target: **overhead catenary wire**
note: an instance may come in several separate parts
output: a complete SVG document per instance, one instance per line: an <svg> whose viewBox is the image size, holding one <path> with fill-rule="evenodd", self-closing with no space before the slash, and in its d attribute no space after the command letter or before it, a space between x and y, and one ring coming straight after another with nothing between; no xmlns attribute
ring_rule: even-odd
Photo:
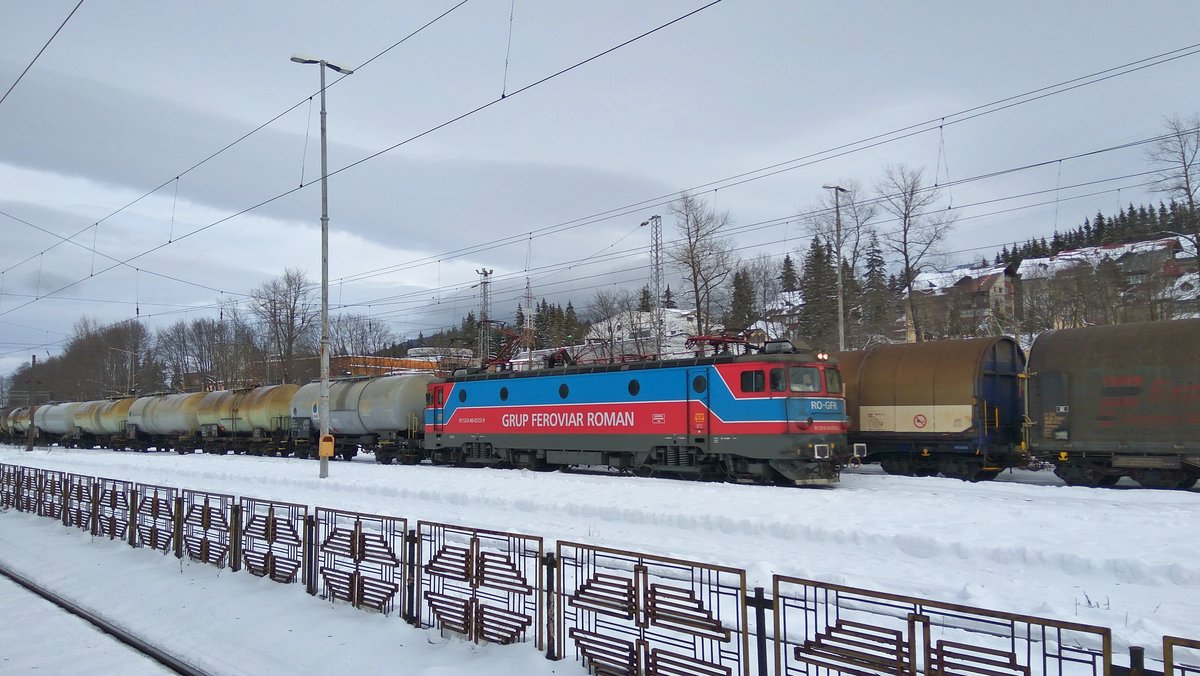
<svg viewBox="0 0 1200 676"><path fill-rule="evenodd" d="M619 49L660 31L723 1L713 0L703 6L638 35L515 90L508 98L518 95L598 59ZM155 252L169 245L205 231L301 190L303 185L280 193L204 226L192 230L182 235L173 242L163 243L114 264L92 275L104 273ZM332 176L371 160L415 140L448 126L488 108L506 99L497 98L405 140L369 155L326 175ZM300 102L226 147L180 174L184 175L241 140L299 106ZM131 206L166 185L168 181L104 218L100 222ZM33 300L0 313L0 317L37 302ZM51 293L58 293L82 282L85 278L71 282ZM440 16L444 16L468 0L464 0ZM344 76L333 81L331 85L341 81ZM70 236L75 237L87 228ZM365 62L369 63L380 55Z"/></svg>
<svg viewBox="0 0 1200 676"><path fill-rule="evenodd" d="M645 266L640 264L635 266L600 272L542 285L554 288L589 280L603 278L607 281L603 284L597 285L591 284L558 288L553 293L558 295L583 291L592 291L602 288L639 282L645 280ZM470 300L453 297L422 304L415 298L404 307L372 313L366 316L377 321L401 315L405 316L424 310L431 310L442 304L450 304L453 311L465 304L471 306ZM960 221L978 219L1053 204L1055 199L960 217ZM142 318L164 317L220 307L221 303L201 305L183 306L160 312L145 314ZM1090 192L1060 199L1067 201L1097 196L1148 185L1150 181L1116 188ZM1034 195L1052 193L1055 189L1045 189L1007 197L995 198L975 203L962 205L958 208L966 208ZM941 255L954 255L996 249L1010 242L995 242L988 244L941 252ZM29 349L39 349L59 346L67 342L65 338L57 341L25 345L18 349L0 353L0 357L24 353ZM599 263L644 256L646 246L617 252ZM394 303L380 302L347 304L333 309L350 309L402 303L400 296L392 299ZM745 230L776 226L782 220L789 223L794 217L776 219L743 226ZM453 326L445 324L419 324L405 321L404 325L416 329L447 329ZM1089 185L1127 178L1146 176L1155 172L1142 173L1082 183L1067 188ZM758 248L784 241L759 242L735 248L734 253ZM514 287L496 301L500 303L519 300ZM469 283L451 287L442 287L438 291L447 290L457 292L469 290ZM404 295L413 296L429 294L431 289L421 289ZM768 255L772 260L793 252L783 251ZM615 279L614 274L637 273L636 276ZM514 277L507 275L497 281L511 281ZM41 330L34 327L16 325L33 330ZM131 301L121 301L127 305ZM8 325L12 322L0 321Z"/></svg>
<svg viewBox="0 0 1200 676"><path fill-rule="evenodd" d="M597 257L597 254L610 249L622 240L631 235L632 231L620 238L614 243L603 248L595 254L536 268L530 268L534 271L542 271L543 275L573 268L590 263L600 263L636 255L644 255L645 247L617 252L613 256ZM1057 193L1064 189L1070 189L1134 177L1152 176L1154 170L1132 174L1078 183L1064 188L1060 184L1052 188L985 200L970 204L960 205L960 209L1052 192ZM825 211L825 208L734 227L726 231L726 235L735 236L742 235L796 220L802 222ZM410 293L375 299L365 302L343 305L335 309L343 309L389 305L403 302L403 298L427 294L432 290L422 289ZM178 306L183 309L174 309L145 315L146 318L157 317L221 307L226 304L237 305L236 301L230 300L213 304ZM995 171L978 176L961 179L955 183L966 183L1043 166L1054 161L1045 161L1032 163L1008 169ZM1043 202L964 217L958 220L971 220L997 214L1049 204L1054 202ZM1155 140L1151 138L1077 154L1070 157L1085 157L1109 150L1134 146ZM943 253L948 255L980 250L993 249L1002 245L998 243ZM1064 198L1056 197L1056 201L1080 199L1085 197L1114 192L1110 189ZM767 242L758 242L739 247L734 251L739 251L782 242L782 240ZM440 284L437 290L438 295L444 290L458 292L468 288L463 284L447 287ZM412 305L413 301L409 301L409 305L399 312L411 312L417 310L428 309L432 306ZM601 274L581 277L575 276L571 281L578 281L605 275ZM507 281L512 275L498 277L497 282ZM389 313L376 313L374 317L382 317ZM895 219L890 219L876 223L882 225ZM599 287L589 286L581 290L589 290ZM1137 186L1123 186L1127 189ZM439 299L433 306L440 304ZM456 308L458 301L453 301ZM1120 188L1114 189L1119 193Z"/></svg>
<svg viewBox="0 0 1200 676"><path fill-rule="evenodd" d="M1190 47L1175 50L1144 59L1103 71L1071 80L1065 82L1068 83L1075 83L1071 89L1107 79L1145 68L1161 63L1190 55L1197 52L1187 52L1185 51L1197 46L1196 44ZM683 19L716 3L714 2L704 6L686 15L646 33L641 36L632 39L603 52L578 63L535 82L521 89L517 90L514 94L520 92L569 71L616 49L635 40L650 34L670 24ZM494 101L455 118L449 121L411 138L372 154L333 172L329 175L335 174L367 161L384 153L394 149L408 142L444 127L466 116L483 109L498 102ZM288 191L275 197L261 202L255 205L223 219L204 227L185 234L180 239L191 235L229 220L234 217L239 216L249 211L260 207L295 191ZM1066 83L1060 83L1057 85L1052 85L1033 92L1033 93L1044 92L1035 98L1039 98L1070 90L1066 89L1059 91L1046 91ZM1014 101L1012 100L1026 95L1017 95L1017 96L999 100L1002 102L1007 101L1013 101L1005 106L1005 108L1032 100L1037 100L1033 98L1020 101ZM133 260L138 257L145 255L161 248L160 246L126 260ZM971 118L997 111L993 110L985 110L970 116ZM1089 81L1083 81L1099 74L1104 74L1107 73L1105 77L1099 78ZM986 104L983 106L979 106L962 112L969 112L974 110L978 110L993 104ZM100 272L104 272L111 269L116 266L112 266ZM721 187L728 187L735 184L726 184ZM1153 62L1151 61L1162 58L1162 61ZM750 174L742 174L738 176L747 176ZM1137 65L1136 69L1130 66ZM351 280L351 277L347 277L346 280ZM772 165L777 167L782 165ZM709 186L714 184L705 184ZM69 288L70 285L63 288ZM743 180L739 182L747 182ZM640 205L645 203L637 203ZM455 7L461 6L461 4ZM962 121L961 119L956 121Z"/></svg>
<svg viewBox="0 0 1200 676"><path fill-rule="evenodd" d="M12 84L0 99L0 105L4 102L40 57L59 34L68 22L83 3L84 0L80 0L63 21Z"/></svg>
<svg viewBox="0 0 1200 676"><path fill-rule="evenodd" d="M64 242L71 240L91 228L99 225L139 203L171 183L203 166L269 126L308 101L311 107L312 94L301 100L239 137L180 172L176 174L174 178L166 180L132 200L114 210L98 220L55 243L41 253L47 253ZM461 0L460 2L424 24L358 66L354 70L358 71L420 33L468 2L470 0ZM327 89L339 83L345 76L335 79L327 85ZM6 269L9 270L28 261L31 257ZM295 191L290 191L278 197L285 196ZM254 207L260 206L274 200L270 200Z"/></svg>
<svg viewBox="0 0 1200 676"><path fill-rule="evenodd" d="M1200 52L1200 42L1093 73L972 107L958 112L877 135L753 171L686 189L692 191L719 186L730 187L815 163L811 161L800 164L795 163L820 157L834 151L846 150L864 143L870 143L853 151L860 150L928 131L920 128L937 122L938 128L1041 98L1105 80ZM550 80L611 52L704 10L721 1L715 0L704 6L514 91L514 95ZM491 101L405 140L369 155L330 173L331 176L363 163L485 109L501 101L503 97ZM289 195L296 190L289 190L210 224L184 234L180 239L201 232ZM300 105L301 101L188 169L180 175L190 172L273 122ZM360 69L463 5L468 0L464 0L358 67ZM644 207L653 201L667 203L673 200L675 193L629 205L624 208ZM96 225L138 202L162 187L164 183L100 220ZM559 225L566 225L623 209L619 208ZM502 244L504 240L495 240L475 247L486 248ZM132 260L161 249L160 245L128 260ZM438 255L444 257L463 254L461 250ZM413 261L389 267L394 269L421 261ZM848 153L840 152L820 159L829 159ZM330 86L339 83L344 77L333 80ZM544 230L560 226L547 226ZM1003 107L992 110L997 104Z"/></svg>

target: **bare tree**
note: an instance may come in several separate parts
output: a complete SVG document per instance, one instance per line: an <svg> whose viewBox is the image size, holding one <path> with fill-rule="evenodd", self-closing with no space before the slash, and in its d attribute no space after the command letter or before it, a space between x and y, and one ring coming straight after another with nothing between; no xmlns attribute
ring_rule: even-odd
<svg viewBox="0 0 1200 676"><path fill-rule="evenodd" d="M617 355L632 352L642 354L652 350L653 338L648 313L638 313L639 295L629 289L601 290L596 291L588 307L588 319L592 326L591 332L603 338L606 344L605 350L607 359L614 359Z"/></svg>
<svg viewBox="0 0 1200 676"><path fill-rule="evenodd" d="M313 335L319 330L320 314L319 301L315 299L314 287L308 282L303 271L296 269L287 269L283 276L265 283L251 292L250 312L258 321L266 346L270 353L268 359L278 358L282 368L281 382L292 382L296 372L296 359L301 356L308 356L316 342Z"/></svg>
<svg viewBox="0 0 1200 676"><path fill-rule="evenodd" d="M764 310L772 307L778 303L781 291L780 278L782 261L769 254L762 253L746 264L745 268L749 274L754 287L754 305L756 313L761 314Z"/></svg>
<svg viewBox="0 0 1200 676"><path fill-rule="evenodd" d="M1147 151L1147 158L1157 171L1151 188L1157 192L1163 193L1187 207L1187 220L1182 233L1173 233L1190 240L1194 251L1200 249L1200 215L1197 211L1197 198L1200 193L1200 113L1186 118L1173 116L1164 120L1165 134ZM1200 256L1197 256L1197 265L1200 270Z"/></svg>
<svg viewBox="0 0 1200 676"><path fill-rule="evenodd" d="M366 315L346 313L337 315L331 319L330 331L333 355L374 355L390 346L395 339L391 331L385 324Z"/></svg>
<svg viewBox="0 0 1200 676"><path fill-rule="evenodd" d="M879 203L873 199L869 199L863 186L858 180L848 179L838 183L845 190L835 199L834 191L824 190L817 206L809 210L810 214L807 219L814 232L840 252L854 274L858 274L875 221L879 213ZM841 222L841 242L837 238L838 232L836 215L840 211Z"/></svg>
<svg viewBox="0 0 1200 676"><path fill-rule="evenodd" d="M728 222L728 213L718 213L710 208L700 199L685 192L671 205L671 211L675 214L677 231L681 238L673 245L666 248L666 256L669 262L682 272L684 280L689 284L697 315L697 333L704 334L709 333L719 300L718 293L725 280L733 271L736 263L732 244L719 236L721 230Z"/></svg>
<svg viewBox="0 0 1200 676"><path fill-rule="evenodd" d="M938 207L941 190L924 184L923 169L911 169L901 164L886 167L884 176L876 186L881 208L894 217L896 222L879 235L884 247L897 255L902 265L901 275L916 341L923 341L921 322L913 295L913 283L919 273L929 268L939 245L946 237L954 223L954 216L949 210Z"/></svg>

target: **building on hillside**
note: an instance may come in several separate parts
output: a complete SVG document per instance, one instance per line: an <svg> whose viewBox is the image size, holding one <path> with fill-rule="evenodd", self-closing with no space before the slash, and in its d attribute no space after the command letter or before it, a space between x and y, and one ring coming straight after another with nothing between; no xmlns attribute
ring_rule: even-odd
<svg viewBox="0 0 1200 676"><path fill-rule="evenodd" d="M1034 332L1048 329L1176 318L1194 296L1194 284L1178 283L1185 272L1176 256L1183 250L1178 239L1168 238L1147 241L1082 248L1061 252L1053 256L1022 261L1017 271L1020 281L1021 313L1027 331Z"/></svg>
<svg viewBox="0 0 1200 676"><path fill-rule="evenodd" d="M593 323L585 338L592 358L607 359L635 358L653 355L655 351L654 318L653 313L634 310L629 310ZM687 337L697 334L697 315L694 309L663 308L663 357L683 356L693 353L685 347ZM718 323L713 330L719 332L724 329Z"/></svg>
<svg viewBox="0 0 1200 676"><path fill-rule="evenodd" d="M916 341L916 323L920 324L924 340L995 335L1015 332L1018 305L1017 296L1017 274L1015 266L980 266L976 265L944 271L931 271L918 274L914 281L912 303L904 302L905 339L909 342ZM915 322L912 314L914 310L917 316Z"/></svg>

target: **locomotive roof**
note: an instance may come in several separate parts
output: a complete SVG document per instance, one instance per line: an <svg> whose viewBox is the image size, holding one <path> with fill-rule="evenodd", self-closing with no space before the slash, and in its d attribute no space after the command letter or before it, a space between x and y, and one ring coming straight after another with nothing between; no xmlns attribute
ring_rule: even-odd
<svg viewBox="0 0 1200 676"><path fill-rule="evenodd" d="M595 364L551 367L525 371L509 371L474 373L462 375L456 375L446 378L446 382L465 382L496 379L505 379L554 375L569 375L593 373L637 371L734 363L819 363L836 364L836 359L819 360L813 351L798 351L785 353L730 354L721 354L712 356L665 360L654 360L606 364Z"/></svg>

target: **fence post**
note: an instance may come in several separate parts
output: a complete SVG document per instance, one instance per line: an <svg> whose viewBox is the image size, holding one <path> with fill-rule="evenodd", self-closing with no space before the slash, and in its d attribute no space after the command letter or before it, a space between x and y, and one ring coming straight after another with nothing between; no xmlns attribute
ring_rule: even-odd
<svg viewBox="0 0 1200 676"><path fill-rule="evenodd" d="M135 485L130 492L130 497L128 523L129 533L128 538L128 542L131 547L138 547L137 536L137 524L139 503L138 502L138 491Z"/></svg>
<svg viewBox="0 0 1200 676"><path fill-rule="evenodd" d="M1140 646L1129 646L1129 670L1130 676L1143 676L1145 672L1144 667L1144 648Z"/></svg>
<svg viewBox="0 0 1200 676"><path fill-rule="evenodd" d="M307 553L304 557L306 573L306 585L308 594L313 596L317 595L317 566L319 559L319 554L317 540L317 528L315 515L307 514L305 520L305 535L304 540Z"/></svg>
<svg viewBox="0 0 1200 676"><path fill-rule="evenodd" d="M404 584L406 591L404 618L408 623L414 626L419 626L419 621L416 612L416 576L417 567L416 554L418 538L416 529L410 529L405 536L405 540L407 564L403 572L404 578Z"/></svg>
<svg viewBox="0 0 1200 676"><path fill-rule="evenodd" d="M242 546L242 541L241 537L243 516L242 503L240 499L235 499L231 501L230 530L230 548L229 546L230 560L229 564L231 571L236 572L241 570Z"/></svg>
<svg viewBox="0 0 1200 676"><path fill-rule="evenodd" d="M555 629L557 625L557 593L556 589L557 563L555 553L551 552L544 556L543 563L546 573L545 577L546 583L546 632L547 640L546 659L553 660L559 659L556 642Z"/></svg>
<svg viewBox="0 0 1200 676"><path fill-rule="evenodd" d="M90 534L94 537L98 535L99 531L100 505L100 485L97 479L93 477L89 477L89 490L91 497L89 508L90 508Z"/></svg>
<svg viewBox="0 0 1200 676"><path fill-rule="evenodd" d="M70 500L70 493L72 486L69 474L65 473L62 476L62 481L60 485L60 518L63 526L70 526L69 508Z"/></svg>
<svg viewBox="0 0 1200 676"><path fill-rule="evenodd" d="M753 597L747 598L747 605L755 609L755 634L758 670L760 676L768 675L767 665L768 661L766 649L767 642L766 627L766 610L775 611L775 600L766 598L763 587L755 587Z"/></svg>
<svg viewBox="0 0 1200 676"><path fill-rule="evenodd" d="M22 501L25 467L14 466L12 473L13 485L11 489L11 493L13 500L13 507L18 511L24 511L22 508Z"/></svg>
<svg viewBox="0 0 1200 676"><path fill-rule="evenodd" d="M183 559L184 543L184 530L183 526L185 517L184 510L184 498L180 495L175 496L175 505L173 525L175 548L175 556L179 559Z"/></svg>

